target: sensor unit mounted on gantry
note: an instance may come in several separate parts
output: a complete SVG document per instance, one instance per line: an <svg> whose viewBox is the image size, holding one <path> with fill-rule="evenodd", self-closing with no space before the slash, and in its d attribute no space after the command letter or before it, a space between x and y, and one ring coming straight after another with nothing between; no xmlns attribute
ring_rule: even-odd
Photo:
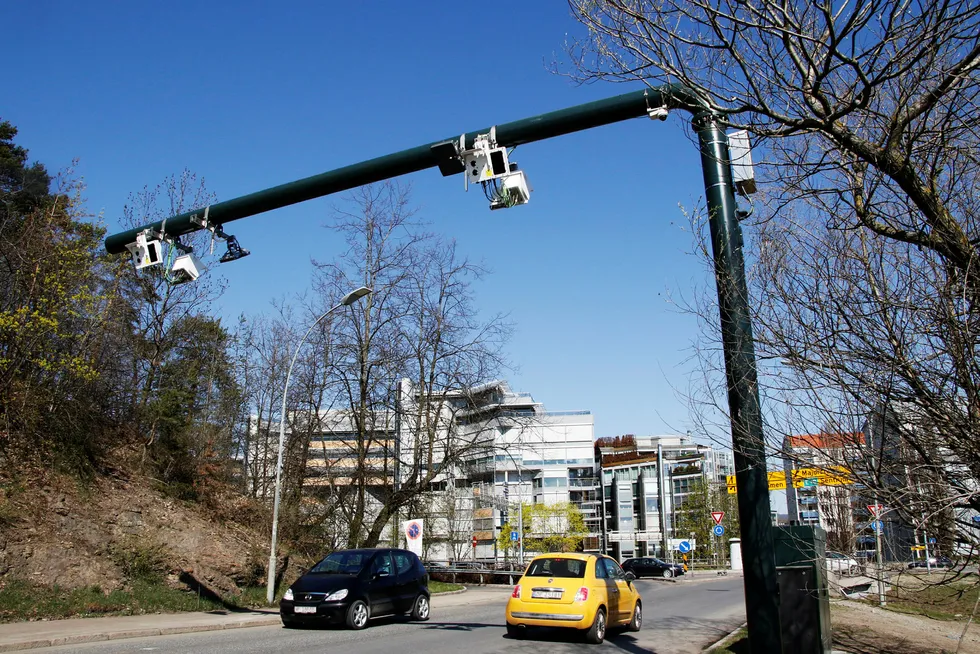
<svg viewBox="0 0 980 654"><path fill-rule="evenodd" d="M174 236L166 234L166 221L164 221L159 232L147 228L136 235L136 241L125 245L131 255L135 269L140 270L163 264L163 278L172 285L176 285L197 280L206 269L203 263L193 252L193 247L181 243L179 236ZM213 255L215 239L225 240L227 252L219 258L219 263L226 263L248 256L250 252L241 247L235 236L226 234L219 225L210 223L208 219L209 207L206 207L203 216L194 215L190 217L190 221L201 228L211 232L211 243L210 250Z"/></svg>
<svg viewBox="0 0 980 654"><path fill-rule="evenodd" d="M472 148L466 148L466 135L460 137L459 142L447 141L432 146L432 150L437 158L440 171L445 176L464 173L464 188L468 189L470 184L479 184L490 203L491 210L511 207L528 203L532 188L528 183L524 171L519 170L516 162L509 161L509 154L507 148L498 146L496 139L496 128L492 127L488 134L481 134L475 137Z"/></svg>

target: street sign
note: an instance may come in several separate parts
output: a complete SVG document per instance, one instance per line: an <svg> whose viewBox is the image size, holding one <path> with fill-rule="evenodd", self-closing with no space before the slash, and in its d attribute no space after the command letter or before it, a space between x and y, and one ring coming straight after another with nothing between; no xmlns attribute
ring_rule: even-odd
<svg viewBox="0 0 980 654"><path fill-rule="evenodd" d="M867 505L867 508L873 517L877 518L884 510L884 506L881 504L875 504L871 505Z"/></svg>
<svg viewBox="0 0 980 654"><path fill-rule="evenodd" d="M715 536L721 536L723 535L725 530L723 526L719 524L720 525L717 525L713 528L713 532Z"/></svg>
<svg viewBox="0 0 980 654"><path fill-rule="evenodd" d="M980 522L980 515L974 515L971 519L975 522Z"/></svg>
<svg viewBox="0 0 980 654"><path fill-rule="evenodd" d="M678 551L683 554L689 552L692 548L690 543L686 541L681 541L678 545Z"/></svg>
<svg viewBox="0 0 980 654"><path fill-rule="evenodd" d="M937 539L935 537L931 537L928 539L928 543L931 544L935 544L937 543Z"/></svg>
<svg viewBox="0 0 980 654"><path fill-rule="evenodd" d="M915 546L911 546L910 549L912 551L923 551L927 549L926 546L921 545L917 545Z"/></svg>
<svg viewBox="0 0 980 654"><path fill-rule="evenodd" d="M807 468L790 470L790 482L794 488L813 487L814 482L806 483L811 480L815 480L816 485L825 486L839 486L850 485L854 483L852 476L848 470L840 466L830 466L826 468ZM773 471L767 473L769 491L787 489L787 479L785 471ZM735 475L727 475L726 480L728 494L737 494L736 479Z"/></svg>
<svg viewBox="0 0 980 654"><path fill-rule="evenodd" d="M711 515L716 525L720 525L725 515L725 512L719 511L712 511Z"/></svg>
<svg viewBox="0 0 980 654"><path fill-rule="evenodd" d="M874 531L879 531L883 530L883 525L882 521L878 520L874 520L870 525L870 528Z"/></svg>
<svg viewBox="0 0 980 654"><path fill-rule="evenodd" d="M808 478L803 480L803 487L807 488L816 487L819 485L819 480L815 478Z"/></svg>
<svg viewBox="0 0 980 654"><path fill-rule="evenodd" d="M519 532L515 530L510 531L510 540L513 542L517 542L519 539Z"/></svg>

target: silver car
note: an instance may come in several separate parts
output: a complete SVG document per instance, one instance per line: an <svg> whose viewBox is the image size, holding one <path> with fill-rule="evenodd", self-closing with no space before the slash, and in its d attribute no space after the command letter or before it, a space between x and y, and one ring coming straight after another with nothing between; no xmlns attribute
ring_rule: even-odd
<svg viewBox="0 0 980 654"><path fill-rule="evenodd" d="M834 551L826 551L826 564L827 570L842 576L847 575L855 575L861 573L862 567L856 559L850 556Z"/></svg>

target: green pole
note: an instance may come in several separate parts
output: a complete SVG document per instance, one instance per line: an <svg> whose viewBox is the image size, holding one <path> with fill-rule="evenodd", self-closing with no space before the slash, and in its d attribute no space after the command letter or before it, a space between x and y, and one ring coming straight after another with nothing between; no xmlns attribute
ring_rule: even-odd
<svg viewBox="0 0 980 654"><path fill-rule="evenodd" d="M751 653L766 654L782 652L779 616L779 603L762 424L752 330L744 265L742 233L736 215L727 137L716 116L701 112L692 120L699 139L713 252L727 382L741 537L747 623Z"/></svg>
<svg viewBox="0 0 980 654"><path fill-rule="evenodd" d="M202 229L193 219L203 219L206 210L209 223L223 225L239 219L387 179L438 166L439 160L431 147L447 141L459 142L460 133L444 139L337 169L180 214L106 237L105 246L110 255L124 252L127 244L135 242L137 234L146 229L165 231L168 236L179 236ZM496 126L496 140L501 147L512 147L646 115L648 109L663 106L676 108L697 106L695 98L680 85L669 85L652 89L633 92ZM465 133L466 145L471 146L476 135L489 133L490 127Z"/></svg>
<svg viewBox="0 0 980 654"><path fill-rule="evenodd" d="M580 105L496 126L497 144L507 148L646 115L651 108L683 109L692 113L699 139L714 258L728 389L742 540L747 620L752 653L781 652L776 576L759 396L740 229L736 217L727 138L719 122L690 90L680 85L666 85ZM177 236L202 229L196 221L207 215L209 223L218 225L304 201L440 165L432 146L461 138L456 136L341 168L198 209L107 237L105 244L109 254L122 253L144 228ZM467 147L478 134L489 133L490 127L463 134Z"/></svg>

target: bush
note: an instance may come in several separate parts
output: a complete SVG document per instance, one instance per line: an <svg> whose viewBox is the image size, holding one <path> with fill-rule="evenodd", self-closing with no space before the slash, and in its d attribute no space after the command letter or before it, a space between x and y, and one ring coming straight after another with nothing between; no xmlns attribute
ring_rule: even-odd
<svg viewBox="0 0 980 654"><path fill-rule="evenodd" d="M122 570L124 575L131 581L140 581L156 583L162 581L168 569L166 549L161 545L154 543L146 543L133 539L120 544L114 545L110 550L111 557Z"/></svg>

